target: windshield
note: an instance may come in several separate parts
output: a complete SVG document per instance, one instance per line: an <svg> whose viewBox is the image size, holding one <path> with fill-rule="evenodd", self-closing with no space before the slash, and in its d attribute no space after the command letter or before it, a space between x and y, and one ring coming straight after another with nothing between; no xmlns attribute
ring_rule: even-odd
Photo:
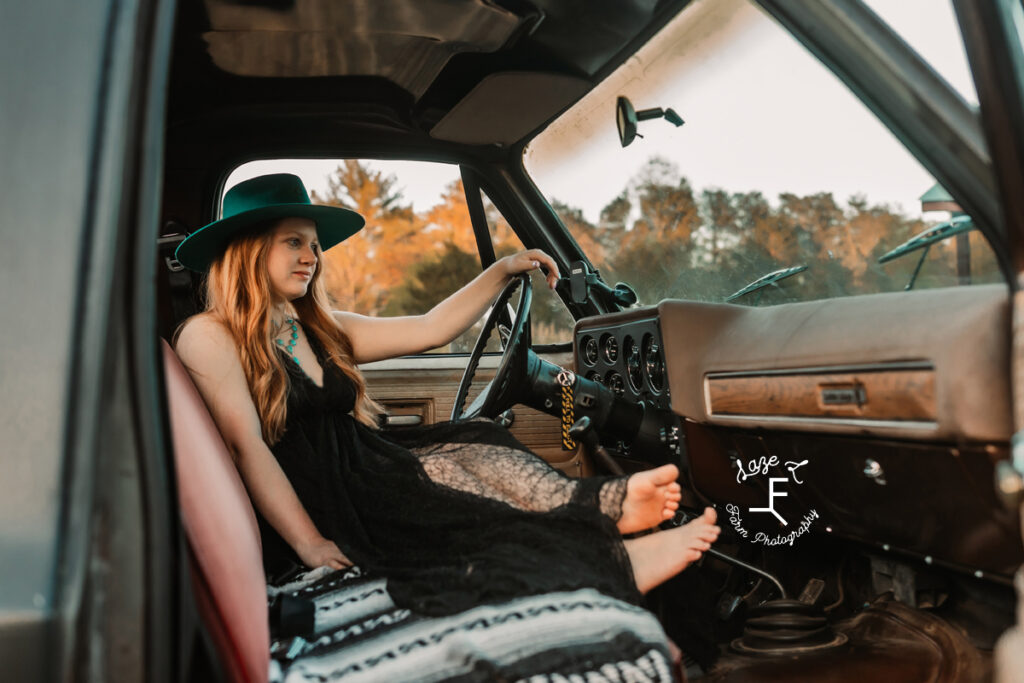
<svg viewBox="0 0 1024 683"><path fill-rule="evenodd" d="M892 28L948 82L966 102L976 109L978 105L978 98L970 72L965 50L951 0L901 0L897 3L890 0L864 0L866 5Z"/></svg>
<svg viewBox="0 0 1024 683"><path fill-rule="evenodd" d="M832 74L769 17L746 0L700 0L691 4L633 57L537 137L526 150L525 166L606 282L625 281L637 289L642 305L673 298L760 305L865 293L1003 281L991 249L977 230L940 231L945 237L899 258L881 258L924 231L964 215L954 201L859 100ZM963 55L949 7L922 15L932 29L918 33ZM616 100L626 96L639 115L636 140L623 149L616 127ZM673 109L686 123L677 127L666 117L643 118L643 109Z"/></svg>

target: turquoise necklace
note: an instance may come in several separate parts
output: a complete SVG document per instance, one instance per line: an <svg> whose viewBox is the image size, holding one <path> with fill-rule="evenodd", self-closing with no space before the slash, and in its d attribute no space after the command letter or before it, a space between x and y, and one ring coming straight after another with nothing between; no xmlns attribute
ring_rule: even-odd
<svg viewBox="0 0 1024 683"><path fill-rule="evenodd" d="M283 347L293 361L298 365L300 365L300 360L294 355L294 347L298 339L298 324L294 318L285 318L284 323L290 326L291 330L290 339L287 343L283 342L280 338L275 338L275 341L278 345Z"/></svg>

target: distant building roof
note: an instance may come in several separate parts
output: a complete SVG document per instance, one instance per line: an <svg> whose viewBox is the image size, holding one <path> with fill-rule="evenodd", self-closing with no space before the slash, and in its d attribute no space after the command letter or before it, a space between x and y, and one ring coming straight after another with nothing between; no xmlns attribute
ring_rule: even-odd
<svg viewBox="0 0 1024 683"><path fill-rule="evenodd" d="M955 201L954 199L940 184L936 183L925 193L920 198L921 203L931 202L948 202Z"/></svg>
<svg viewBox="0 0 1024 683"><path fill-rule="evenodd" d="M926 192L920 198L922 206L922 211L944 211L961 212L962 210L955 200L940 184L936 183Z"/></svg>

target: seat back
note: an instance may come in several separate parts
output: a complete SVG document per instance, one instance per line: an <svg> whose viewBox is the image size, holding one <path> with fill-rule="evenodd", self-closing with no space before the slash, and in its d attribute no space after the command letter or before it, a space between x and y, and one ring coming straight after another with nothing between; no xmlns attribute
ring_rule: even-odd
<svg viewBox="0 0 1024 683"><path fill-rule="evenodd" d="M197 592L197 605L219 651L220 659L231 680L262 683L268 679L270 643L266 585L263 569L259 531L251 503L224 442L191 378L169 345L163 341L163 357L182 522L193 558L193 584Z"/></svg>

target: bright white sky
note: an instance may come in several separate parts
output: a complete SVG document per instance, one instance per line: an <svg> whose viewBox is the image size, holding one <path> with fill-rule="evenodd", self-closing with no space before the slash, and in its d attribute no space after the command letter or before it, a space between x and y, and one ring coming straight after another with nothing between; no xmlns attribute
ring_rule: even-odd
<svg viewBox="0 0 1024 683"><path fill-rule="evenodd" d="M920 215L918 197L931 187L933 179L850 92L781 28L744 0L698 0L677 19L688 37L635 56L572 110L581 113L567 130L548 129L528 149L526 165L542 190L549 196L581 209L595 223L600 210L650 157L657 154L673 159L697 190L713 186L735 191L759 190L771 199L782 190L804 194L830 190L840 202L859 192L874 202L891 204L910 215ZM977 103L950 0L866 0L886 20L972 104ZM416 210L424 210L437 202L445 186L458 177L457 167L419 162L378 161L372 165L395 175ZM637 109L654 106L673 107L687 122L677 130L664 121L642 122L640 132L647 136L622 150L614 126L614 99L619 93L633 97ZM233 172L227 187L254 175L285 170L299 174L310 189L324 190L326 177L338 164L332 160L273 160L248 164ZM588 141L582 154L580 139ZM646 87L636 85L642 75Z"/></svg>

